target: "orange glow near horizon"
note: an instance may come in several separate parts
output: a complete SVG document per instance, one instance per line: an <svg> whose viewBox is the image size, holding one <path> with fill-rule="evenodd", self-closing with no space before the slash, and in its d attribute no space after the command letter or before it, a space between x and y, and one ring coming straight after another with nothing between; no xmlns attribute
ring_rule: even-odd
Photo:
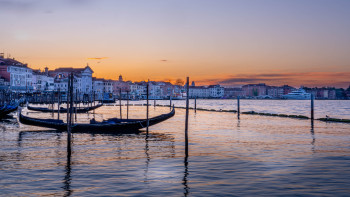
<svg viewBox="0 0 350 197"><path fill-rule="evenodd" d="M127 62L127 60L114 62L113 59L105 57L97 57L93 58L86 58L80 61L74 59L73 63L68 63L62 60L58 61L57 64L48 64L49 60L39 61L28 58L24 58L23 62L28 62L33 61L37 65L45 65L43 66L34 66L29 62L29 67L42 70L47 66L51 70L61 67L68 67L81 68L89 65L94 71L93 77L117 80L120 74L125 81L145 81L149 79L153 81L163 81L170 82L174 84L177 79L181 79L185 80L186 76L190 76L190 81L195 81L196 85L209 85L220 84L229 87L239 87L246 84L263 83L276 86L284 85L288 85L296 87L304 86L311 87L341 87L345 88L349 87L350 72L283 72L283 70L270 70L270 73L264 72L251 72L232 74L213 74L207 70L203 71L195 71L189 68L187 72L182 72L183 69L170 60L160 59L142 63L134 61Z"/></svg>

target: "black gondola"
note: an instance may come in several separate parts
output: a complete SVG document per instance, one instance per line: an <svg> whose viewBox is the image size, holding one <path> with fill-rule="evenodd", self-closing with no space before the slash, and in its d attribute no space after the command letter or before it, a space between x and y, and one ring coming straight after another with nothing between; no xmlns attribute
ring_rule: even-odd
<svg viewBox="0 0 350 197"><path fill-rule="evenodd" d="M121 119L113 118L105 121L100 122L94 121L90 121L90 124L76 123L72 125L72 133L86 132L97 133L102 132L106 133L106 132L118 134L116 133L125 133L139 130L139 129L147 127L147 119ZM67 131L67 123L65 123L61 120L51 119L42 119L32 118L22 115L21 111L19 111L19 121L24 124L36 126L49 128ZM166 120L170 118L175 115L175 111L174 107L170 113L160 115L149 119L149 126L151 126Z"/></svg>
<svg viewBox="0 0 350 197"><path fill-rule="evenodd" d="M75 109L77 113L86 113L86 112L94 110L102 106L104 104L98 104L98 105L90 107L82 108L73 108L73 112L75 112ZM52 113L58 113L58 111L57 109L53 109L38 107L33 107L29 106L27 107L29 110L36 111ZM59 111L61 113L66 113L67 111L67 109L61 107Z"/></svg>
<svg viewBox="0 0 350 197"><path fill-rule="evenodd" d="M5 105L1 107L0 108L0 119L1 119L6 116L10 113L17 110L18 106L18 104L14 104L16 105Z"/></svg>

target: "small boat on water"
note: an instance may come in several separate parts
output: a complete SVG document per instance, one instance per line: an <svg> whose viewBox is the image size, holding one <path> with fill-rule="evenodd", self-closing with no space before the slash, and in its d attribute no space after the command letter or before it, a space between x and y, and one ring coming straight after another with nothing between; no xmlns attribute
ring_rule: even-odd
<svg viewBox="0 0 350 197"><path fill-rule="evenodd" d="M90 121L90 124L86 123L74 123L71 128L73 133L85 132L96 133L102 132L106 133L107 132L116 134L121 133L126 133L134 131L147 127L147 119L121 119L113 118L100 122L93 120ZM43 119L33 118L22 115L21 109L18 114L20 123L24 124L54 129L66 131L67 129L67 123L65 123L61 120L51 119ZM164 121L174 116L175 115L175 111L174 107L170 113L160 115L149 119L149 126L151 126Z"/></svg>
<svg viewBox="0 0 350 197"><path fill-rule="evenodd" d="M307 100L311 99L311 94L306 92L304 89L300 88L300 89L293 91L290 93L282 96L282 98L286 99L301 100Z"/></svg>
<svg viewBox="0 0 350 197"><path fill-rule="evenodd" d="M40 107L35 107L29 106L27 107L29 110L36 111L52 113L58 113L58 109L52 109ZM85 113L89 111L94 110L102 106L104 104L98 104L98 105L90 107L82 108L75 108L74 106L73 111L74 112L81 113ZM61 113L66 113L67 111L67 109L61 107L59 111Z"/></svg>
<svg viewBox="0 0 350 197"><path fill-rule="evenodd" d="M15 105L4 105L0 107L0 119L1 119L10 113L17 110L18 106L18 104L13 104Z"/></svg>

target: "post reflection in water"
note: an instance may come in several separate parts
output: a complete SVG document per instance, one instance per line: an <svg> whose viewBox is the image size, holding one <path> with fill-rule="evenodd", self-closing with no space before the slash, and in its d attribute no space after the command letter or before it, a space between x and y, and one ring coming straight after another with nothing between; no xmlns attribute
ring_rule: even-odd
<svg viewBox="0 0 350 197"><path fill-rule="evenodd" d="M72 193L72 191L70 187L71 181L71 142L69 137L67 141L67 159L65 169L65 175L63 181L64 186L62 187L64 190L65 191L64 196L70 196ZM69 135L68 133L67 135Z"/></svg>
<svg viewBox="0 0 350 197"><path fill-rule="evenodd" d="M188 156L189 158L188 151L188 141L186 138L185 145L185 149L184 166L184 174L183 178L182 183L184 187L184 196L187 196L189 193L189 189L187 181L189 173L188 172ZM186 136L187 138L187 135Z"/></svg>
<svg viewBox="0 0 350 197"><path fill-rule="evenodd" d="M311 141L312 147L312 152L315 153L315 144L316 138L315 140L314 126L314 122L312 119L311 123L311 127L310 131L312 139L312 143Z"/></svg>
<svg viewBox="0 0 350 197"><path fill-rule="evenodd" d="M145 136L145 147L144 151L145 149L146 160L145 165L146 163L146 167L144 171L144 182L147 183L148 183L148 172L150 160L150 156L148 152L149 150L148 137L149 137L147 133Z"/></svg>
<svg viewBox="0 0 350 197"><path fill-rule="evenodd" d="M188 170L188 140L187 129L185 132L185 151L184 166L185 168L184 172L184 176L182 180L182 184L184 185L184 194L186 197L189 193L189 188L187 184Z"/></svg>

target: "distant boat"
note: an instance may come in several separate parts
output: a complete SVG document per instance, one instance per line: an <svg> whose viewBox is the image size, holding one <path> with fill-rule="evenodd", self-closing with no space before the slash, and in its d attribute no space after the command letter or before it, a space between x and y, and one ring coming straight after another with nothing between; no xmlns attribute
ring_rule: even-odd
<svg viewBox="0 0 350 197"><path fill-rule="evenodd" d="M306 92L304 89L300 88L300 89L293 91L290 93L286 95L283 95L282 98L286 99L303 100L307 100L311 99L311 94Z"/></svg>

